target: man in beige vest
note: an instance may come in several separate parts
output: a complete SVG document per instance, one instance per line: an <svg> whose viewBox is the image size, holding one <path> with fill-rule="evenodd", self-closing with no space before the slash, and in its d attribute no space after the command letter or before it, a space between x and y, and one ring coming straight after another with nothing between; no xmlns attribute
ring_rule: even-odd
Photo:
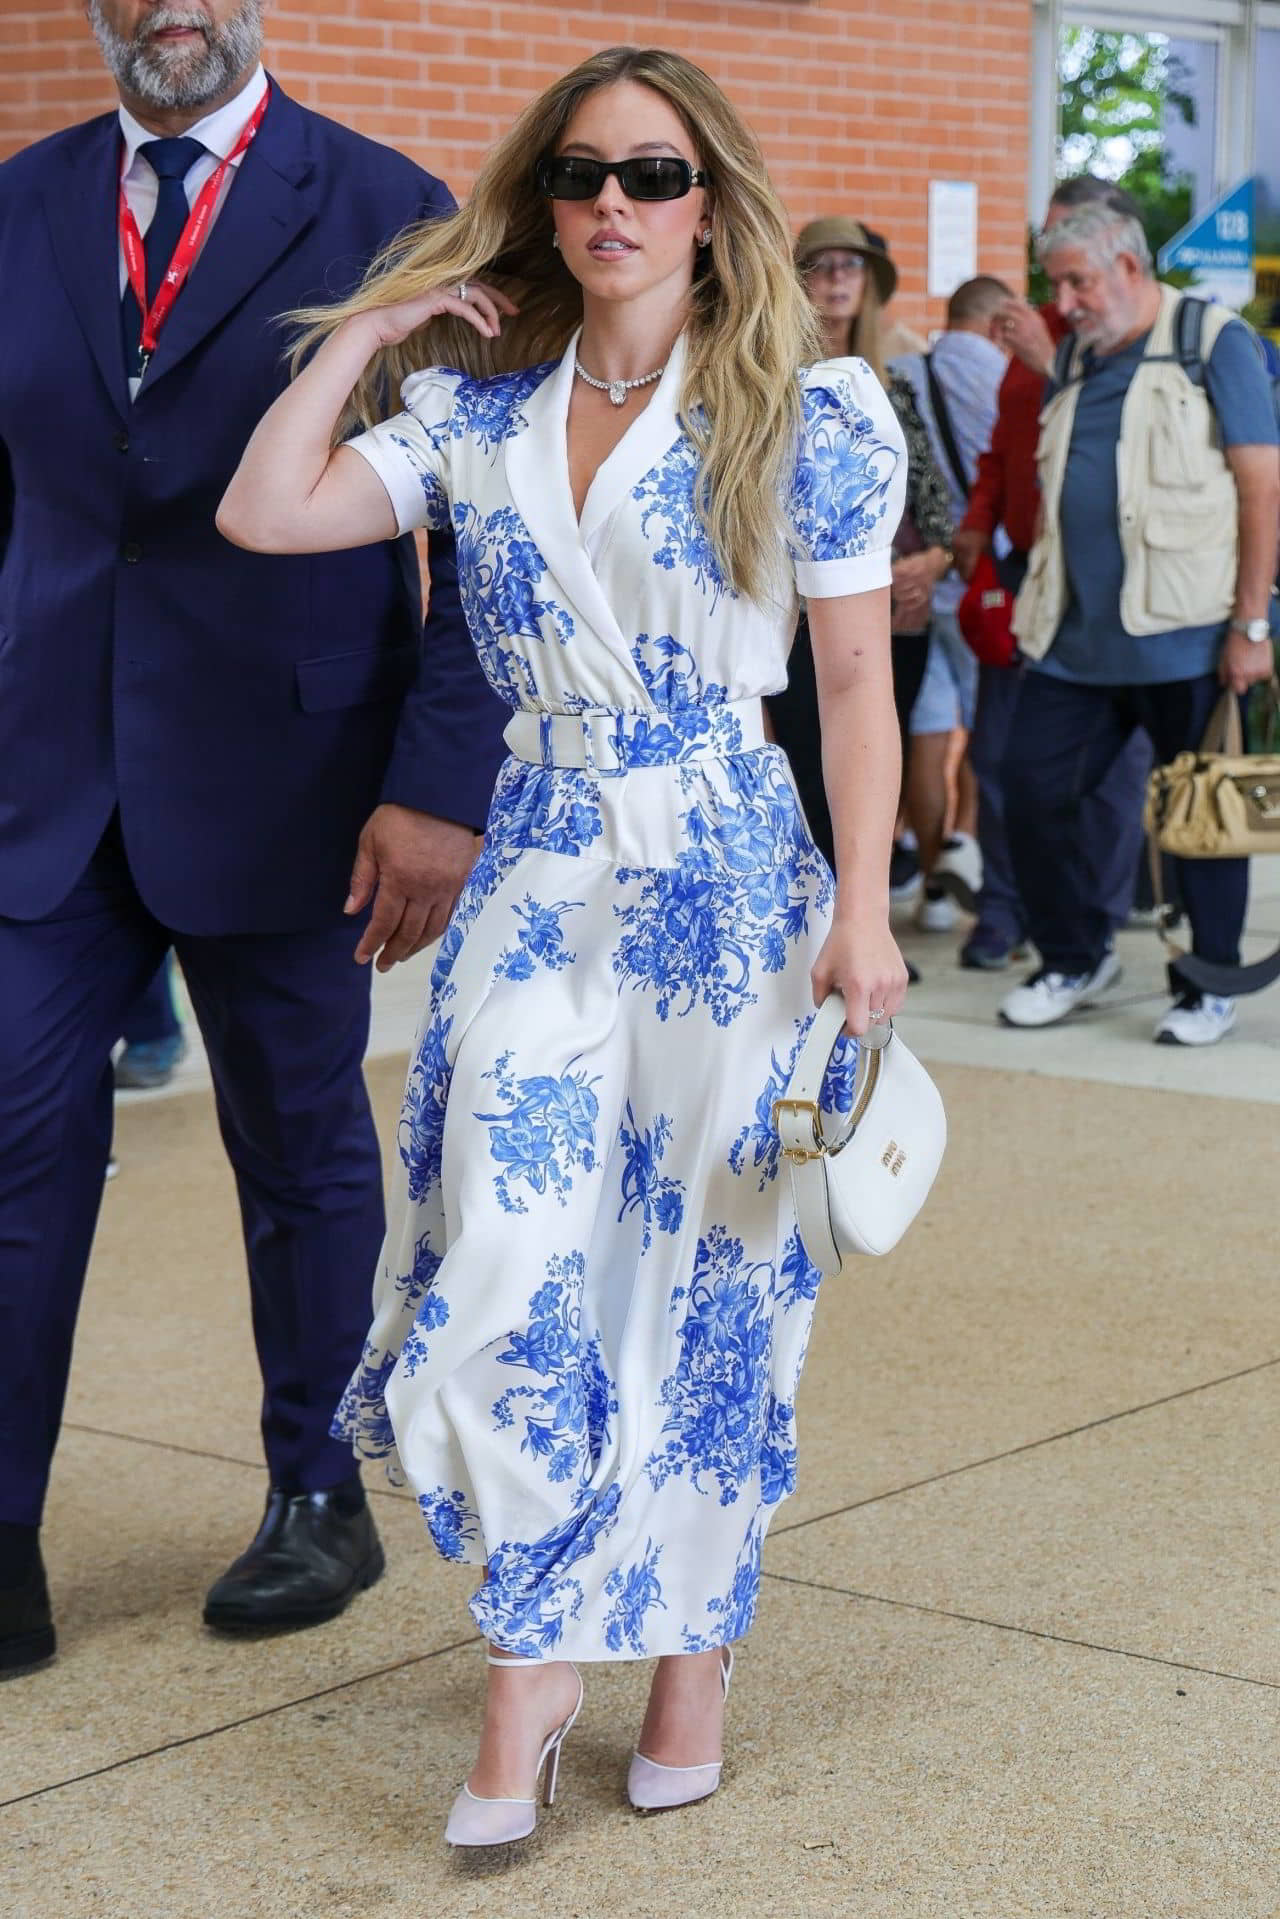
<svg viewBox="0 0 1280 1919"><path fill-rule="evenodd" d="M1080 814L1137 727L1145 728L1161 762L1197 743L1224 684L1241 694L1273 669L1267 616L1280 513L1280 460L1274 402L1254 336L1224 308L1204 306L1199 360L1189 368L1177 356L1175 324L1182 295L1156 281L1145 235L1137 220L1103 203L1083 207L1042 234L1038 251L1075 344L1048 395L1037 455L1042 487L1041 521L1014 620L1025 669L1004 770L1011 856L1042 967L1003 1001L1000 1018L1014 1027L1047 1026L1090 1001L1119 975L1105 908L1081 839ZM1247 897L1247 862L1183 862L1178 880L1198 956L1221 965L1237 965ZM1155 1028L1161 1043L1213 1044L1235 1024L1235 1002L1198 993L1172 973L1173 1004Z"/></svg>

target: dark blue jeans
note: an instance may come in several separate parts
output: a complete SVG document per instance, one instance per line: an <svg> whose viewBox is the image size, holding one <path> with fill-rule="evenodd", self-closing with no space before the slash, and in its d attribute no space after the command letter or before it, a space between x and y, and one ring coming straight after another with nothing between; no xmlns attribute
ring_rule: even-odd
<svg viewBox="0 0 1280 1919"><path fill-rule="evenodd" d="M1133 687L1085 686L1032 670L1024 673L1004 763L1006 822L1014 875L1027 915L1027 927L1047 968L1070 976L1090 972L1101 960L1113 923L1086 846L1085 809L1129 745L1136 728L1145 730L1161 763L1198 744L1221 689L1216 675ZM1179 892L1190 923L1195 955L1220 964L1237 965L1247 902L1248 861L1193 860L1176 862Z"/></svg>
<svg viewBox="0 0 1280 1919"><path fill-rule="evenodd" d="M980 668L978 706L968 751L979 794L979 840L983 856L983 886L978 909L978 926L1012 946L1028 933L1028 922L1010 854L1005 821L1005 765L1024 669L984 666ZM1097 892L1103 901L1111 930L1124 923L1131 909L1143 838L1141 819L1145 783L1151 764L1151 746L1144 732L1136 729L1095 791L1081 800L1080 833L1085 856L1095 867Z"/></svg>

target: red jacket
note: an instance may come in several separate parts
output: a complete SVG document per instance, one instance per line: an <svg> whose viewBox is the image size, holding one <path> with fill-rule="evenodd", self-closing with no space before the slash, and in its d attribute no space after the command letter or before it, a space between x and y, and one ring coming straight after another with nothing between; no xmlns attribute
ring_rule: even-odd
<svg viewBox="0 0 1280 1919"><path fill-rule="evenodd" d="M1039 491L1035 460L1045 383L1044 377L1014 358L1000 387L997 417L989 449L980 456L977 475L963 523L963 530L978 530L989 538L997 526L1003 524L1013 545L1025 553L1034 543ZM1051 302L1039 309L1056 344L1068 330L1055 305Z"/></svg>

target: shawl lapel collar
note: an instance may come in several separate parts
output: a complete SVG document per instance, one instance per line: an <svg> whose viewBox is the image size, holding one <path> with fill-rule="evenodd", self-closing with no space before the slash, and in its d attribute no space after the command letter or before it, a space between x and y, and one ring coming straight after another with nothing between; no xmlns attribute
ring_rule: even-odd
<svg viewBox="0 0 1280 1919"><path fill-rule="evenodd" d="M636 674L623 634L589 560L574 511L567 456L567 416L578 337L575 333L560 364L521 407L528 426L505 442L505 468L509 492L566 605Z"/></svg>
<svg viewBox="0 0 1280 1919"><path fill-rule="evenodd" d="M684 377L686 350L683 333L674 345L662 377L644 409L599 468L586 495L581 518L581 539L585 543L620 505L639 481L664 459L679 436L678 405Z"/></svg>

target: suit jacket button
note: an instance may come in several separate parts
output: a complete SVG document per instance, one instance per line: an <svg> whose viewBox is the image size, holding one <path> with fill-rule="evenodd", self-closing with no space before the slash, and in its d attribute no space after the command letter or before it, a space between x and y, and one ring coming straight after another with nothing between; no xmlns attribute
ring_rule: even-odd
<svg viewBox="0 0 1280 1919"><path fill-rule="evenodd" d="M127 564L136 564L142 556L142 548L139 543L131 541L125 544L122 550L122 555Z"/></svg>
<svg viewBox="0 0 1280 1919"><path fill-rule="evenodd" d="M122 429L116 436L114 444L117 450L121 453L126 453L129 449L130 442L128 432Z"/></svg>

